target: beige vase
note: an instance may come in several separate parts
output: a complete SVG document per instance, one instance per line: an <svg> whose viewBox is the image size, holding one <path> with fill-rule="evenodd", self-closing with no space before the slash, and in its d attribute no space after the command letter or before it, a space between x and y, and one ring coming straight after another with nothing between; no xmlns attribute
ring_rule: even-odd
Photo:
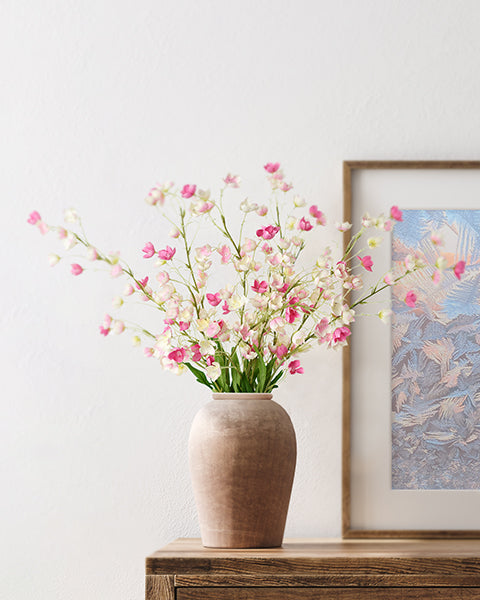
<svg viewBox="0 0 480 600"><path fill-rule="evenodd" d="M207 547L226 548L254 548L279 547L282 543L296 462L296 441L294 429L288 414L281 406L273 401L271 394L241 393L213 393L213 399L198 412L192 424L189 442L190 471L199 518L203 545Z"/></svg>

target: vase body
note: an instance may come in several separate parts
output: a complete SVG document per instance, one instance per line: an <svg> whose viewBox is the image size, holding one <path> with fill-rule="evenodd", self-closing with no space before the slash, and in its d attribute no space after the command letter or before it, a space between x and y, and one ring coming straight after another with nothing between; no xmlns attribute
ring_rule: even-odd
<svg viewBox="0 0 480 600"><path fill-rule="evenodd" d="M200 524L203 545L207 547L226 548L250 548L279 547L282 543L296 462L296 439L292 423L286 411L272 400L272 394L221 393L213 395L213 399L198 412L192 424L189 442L189 457L192 482Z"/></svg>

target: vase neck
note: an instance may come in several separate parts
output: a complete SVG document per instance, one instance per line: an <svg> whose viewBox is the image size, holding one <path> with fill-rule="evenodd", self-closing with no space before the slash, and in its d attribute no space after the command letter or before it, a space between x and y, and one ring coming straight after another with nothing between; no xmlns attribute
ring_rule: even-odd
<svg viewBox="0 0 480 600"><path fill-rule="evenodd" d="M213 393L211 397L215 400L232 400L234 399L239 400L272 400L273 395L269 393L239 393L229 392L227 393Z"/></svg>

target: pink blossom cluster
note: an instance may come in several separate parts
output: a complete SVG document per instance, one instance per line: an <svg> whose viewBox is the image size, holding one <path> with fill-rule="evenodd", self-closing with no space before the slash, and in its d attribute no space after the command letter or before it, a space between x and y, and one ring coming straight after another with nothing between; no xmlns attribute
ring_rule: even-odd
<svg viewBox="0 0 480 600"><path fill-rule="evenodd" d="M67 252L77 245L85 250L85 262L70 264L70 272L77 277L87 269L89 261L104 266L111 277L124 279L123 288L113 301L114 310L120 310L128 300L139 300L158 309L158 328L155 332L139 325L125 324L125 320L106 315L98 329L104 337L132 329L134 346L143 346L144 356L158 360L163 368L178 374L190 370L199 381L218 391L271 391L285 374L301 374L305 371L298 356L316 344L335 349L347 344L358 305L367 303L383 289L396 284L407 275L425 266L420 257L407 257L399 272L376 274L373 253L383 238L373 236L365 239L372 229L380 235L390 231L395 223L402 220L402 211L394 205L388 217L363 215L358 234L352 235L346 251L336 257L330 247L319 252L315 264L305 267L301 261L302 252L318 227L327 227L327 218L316 204L309 204L297 194L290 202L287 194L294 186L287 182L278 161L264 164L271 195L267 206L242 199L240 203L240 227L230 223L221 203L224 192L240 188L240 176L229 173L223 179L223 186L219 199L191 182L176 188L172 182L158 184L147 194L146 203L161 211L163 222L172 228L157 240L147 240L137 254L143 256L145 269L137 274L119 254L102 252L79 231L46 225L35 210L27 220L42 232L56 231ZM405 290L405 305L413 309L418 301L414 290ZM465 270L465 261L459 261L452 269L459 279ZM78 215L72 210L65 216L67 223L79 223ZM338 231L348 232L352 225L345 222L334 225ZM209 227L207 239L197 241L196 233ZM61 259L56 253L48 258L52 266ZM376 277L375 282L366 286L369 277ZM441 273L443 266L439 263L435 272Z"/></svg>

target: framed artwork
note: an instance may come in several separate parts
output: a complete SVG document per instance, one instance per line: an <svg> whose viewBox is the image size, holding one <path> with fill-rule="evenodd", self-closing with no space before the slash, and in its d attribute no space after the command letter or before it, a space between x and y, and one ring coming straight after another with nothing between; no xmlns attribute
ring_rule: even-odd
<svg viewBox="0 0 480 600"><path fill-rule="evenodd" d="M350 161L344 163L344 219L358 225L366 211L372 216L389 215L391 206L399 206L403 219L388 232L382 232L384 239L380 247L371 252L374 263L373 282L413 254L446 269L428 267L410 275L387 290L378 309L390 308L392 313L387 323L374 316L359 319L354 323L350 345L344 349L342 531L345 538L407 537L420 538L480 538L480 161ZM415 290L416 300L411 306L405 300L409 290ZM460 263L461 273L449 268ZM350 240L346 232L345 245Z"/></svg>

